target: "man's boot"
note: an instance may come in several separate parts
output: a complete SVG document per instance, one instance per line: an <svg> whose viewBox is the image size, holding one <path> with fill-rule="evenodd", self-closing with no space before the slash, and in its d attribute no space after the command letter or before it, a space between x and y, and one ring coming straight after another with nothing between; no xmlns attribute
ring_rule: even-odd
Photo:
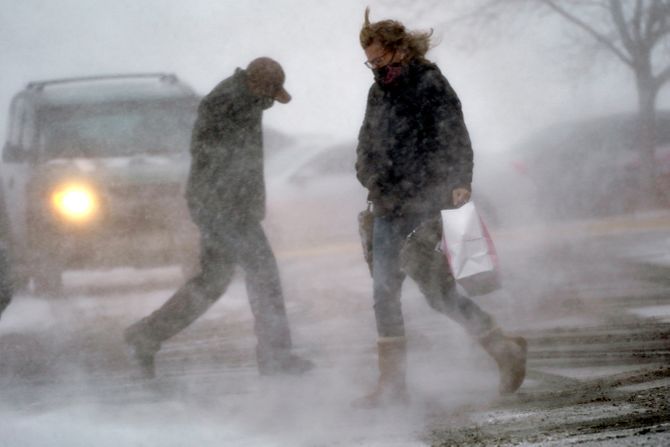
<svg viewBox="0 0 670 447"><path fill-rule="evenodd" d="M141 378L147 379L151 379L155 377L155 355L160 348L160 342L156 342L146 335L143 323L140 321L127 328L124 332L124 342L128 345L131 359L139 371Z"/></svg>
<svg viewBox="0 0 670 447"><path fill-rule="evenodd" d="M127 328L124 333L124 339L130 349L131 358L141 372L142 377L152 379L155 375L154 358L161 346L162 342L174 336L185 328L211 307L227 284L232 274L232 269L222 272L215 282L208 282L205 277L201 275L191 279L175 292L169 300L153 313Z"/></svg>
<svg viewBox="0 0 670 447"><path fill-rule="evenodd" d="M314 368L314 363L291 352L290 349L275 349L263 347L259 344L256 348L257 364L259 373L263 375L288 374L302 374Z"/></svg>
<svg viewBox="0 0 670 447"><path fill-rule="evenodd" d="M494 359L497 363L500 375L499 390L500 394L508 394L513 393L519 389L524 380L526 372L527 348L527 343L525 339L521 337L513 337L507 336L499 329L494 329L479 339L482 346Z"/></svg>
<svg viewBox="0 0 670 447"><path fill-rule="evenodd" d="M352 406L359 408L375 408L383 406L398 405L403 405L409 403L409 397L406 384L406 369L407 365L406 342L405 337L385 337L378 340L378 357L379 377L378 382L374 391L368 395L353 401Z"/></svg>

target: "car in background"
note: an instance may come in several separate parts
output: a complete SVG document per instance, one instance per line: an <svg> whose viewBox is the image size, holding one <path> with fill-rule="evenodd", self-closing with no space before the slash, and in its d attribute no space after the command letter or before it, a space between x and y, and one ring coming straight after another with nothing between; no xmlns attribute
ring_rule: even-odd
<svg viewBox="0 0 670 447"><path fill-rule="evenodd" d="M271 243L279 250L297 250L354 243L358 243L357 214L367 206L366 193L356 178L354 163L356 158L355 144L344 142L324 143L325 137L307 138L292 147L287 148L275 154L266 161L267 203L267 214L265 223Z"/></svg>
<svg viewBox="0 0 670 447"><path fill-rule="evenodd" d="M18 284L27 285L31 279L36 292L57 295L62 289L62 274L65 270L120 266L143 266L177 263L191 264L197 248L197 230L190 222L183 193L189 165L189 138L200 98L190 87L172 74L157 73L86 77L32 82L14 96L9 109L9 126L2 154L1 187L5 209L1 210L8 218L14 272Z"/></svg>
<svg viewBox="0 0 670 447"><path fill-rule="evenodd" d="M640 176L640 155L637 143L637 115L633 112L602 117L572 121L553 125L532 135L523 142L510 150L482 160L480 176L483 193L495 203L499 214L505 214L503 220L516 223L527 222L531 219L546 220L570 220L596 218L639 211L640 198L638 184ZM657 144L655 154L655 184L659 195L670 207L670 111L658 111L657 116Z"/></svg>
<svg viewBox="0 0 670 447"><path fill-rule="evenodd" d="M266 161L266 172L268 193L266 226L273 245L282 250L293 250L360 245L357 214L367 207L367 191L361 186L356 177L355 165L357 144L355 140L324 144L322 139L308 140L273 155ZM473 198L489 227L497 226L498 218L494 203L480 191L475 191Z"/></svg>

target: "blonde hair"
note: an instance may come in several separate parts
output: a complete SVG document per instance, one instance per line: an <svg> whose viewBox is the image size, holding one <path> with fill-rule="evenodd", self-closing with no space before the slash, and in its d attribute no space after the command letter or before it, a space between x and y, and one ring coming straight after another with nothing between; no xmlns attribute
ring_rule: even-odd
<svg viewBox="0 0 670 447"><path fill-rule="evenodd" d="M371 23L369 19L369 14L370 10L368 6L365 11L364 22L359 37L362 48L364 49L376 42L386 49L393 51L405 51L412 58L425 59L425 55L431 47L431 37L434 30L426 31L407 31L405 27L401 22L394 20L385 20Z"/></svg>

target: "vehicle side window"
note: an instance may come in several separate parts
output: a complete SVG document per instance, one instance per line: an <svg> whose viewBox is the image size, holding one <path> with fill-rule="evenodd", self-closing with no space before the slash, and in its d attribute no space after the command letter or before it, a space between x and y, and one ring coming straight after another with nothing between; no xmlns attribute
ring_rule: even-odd
<svg viewBox="0 0 670 447"><path fill-rule="evenodd" d="M36 120L34 111L32 108L23 106L23 110L22 125L20 131L19 143L21 147L25 150L31 150L34 148L36 135Z"/></svg>
<svg viewBox="0 0 670 447"><path fill-rule="evenodd" d="M9 145L15 146L19 145L22 124L25 112L24 101L19 99L13 102L10 111L8 131L7 141Z"/></svg>

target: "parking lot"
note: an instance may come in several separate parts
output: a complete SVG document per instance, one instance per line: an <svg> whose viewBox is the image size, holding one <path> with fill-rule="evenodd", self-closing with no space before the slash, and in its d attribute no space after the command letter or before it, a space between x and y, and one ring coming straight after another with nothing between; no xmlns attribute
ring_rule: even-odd
<svg viewBox="0 0 670 447"><path fill-rule="evenodd" d="M353 411L348 404L375 382L375 338L368 272L354 243L277 250L297 350L317 363L316 370L300 378L261 378L256 374L252 322L243 285L239 277L220 301L201 319L166 344L157 359L158 379L150 383L133 380L120 337L124 326L156 308L181 280L181 270L174 268L66 273L67 298L56 300L20 294L7 310L0 325L1 388L0 429L5 445L42 445L56 432L62 445L141 445L307 445L601 445L660 445L668 439L667 393L670 388L670 310L668 272L669 214L659 213L619 219L574 223L570 227L494 233L503 263L505 290L477 299L495 314L503 326L530 339L529 377L517 395L498 398L495 366L453 322L431 312L412 283L406 285L404 300L410 347L411 406L376 412Z"/></svg>

